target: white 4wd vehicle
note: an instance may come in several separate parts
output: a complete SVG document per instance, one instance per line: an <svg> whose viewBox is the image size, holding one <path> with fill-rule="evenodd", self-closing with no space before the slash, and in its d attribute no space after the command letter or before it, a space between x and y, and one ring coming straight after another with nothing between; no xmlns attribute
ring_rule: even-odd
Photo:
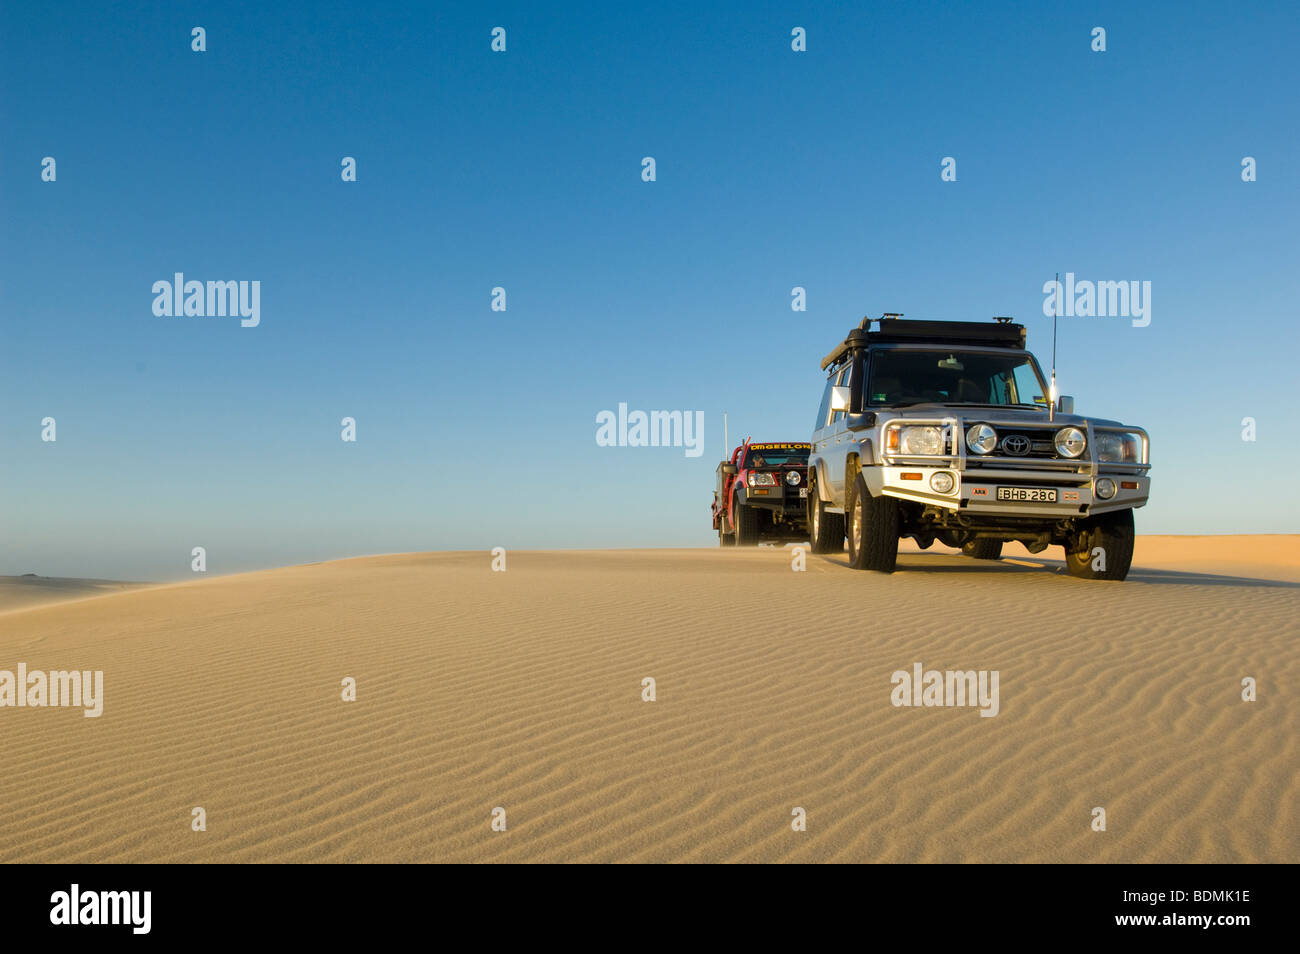
<svg viewBox="0 0 1300 954"><path fill-rule="evenodd" d="M1073 414L1073 400L1065 396L1053 407L1041 370L1025 346L1025 327L1002 319L988 323L901 320L887 315L873 332L868 318L821 362L829 376L812 437L809 463L808 526L814 552L839 551L847 534L850 566L892 573L899 539L910 535L923 549L937 540L978 559L998 559L1004 540L1020 540L1032 552L1062 544L1069 574L1087 579L1124 580L1130 567L1134 543L1133 510L1148 502L1149 438L1143 429Z"/></svg>

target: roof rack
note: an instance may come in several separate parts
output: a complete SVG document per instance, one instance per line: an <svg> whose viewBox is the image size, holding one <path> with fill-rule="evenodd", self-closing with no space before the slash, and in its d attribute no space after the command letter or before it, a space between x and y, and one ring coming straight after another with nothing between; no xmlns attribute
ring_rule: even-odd
<svg viewBox="0 0 1300 954"><path fill-rule="evenodd" d="M1026 344L1026 331L1024 325L1013 323L1008 316L998 316L993 323L923 320L901 320L901 315L886 313L880 319L864 318L858 328L851 330L843 342L821 361L822 370L840 362L851 351L865 347L870 343L919 343L929 341L946 344L994 346L1024 349ZM878 321L878 330L872 331L869 326Z"/></svg>

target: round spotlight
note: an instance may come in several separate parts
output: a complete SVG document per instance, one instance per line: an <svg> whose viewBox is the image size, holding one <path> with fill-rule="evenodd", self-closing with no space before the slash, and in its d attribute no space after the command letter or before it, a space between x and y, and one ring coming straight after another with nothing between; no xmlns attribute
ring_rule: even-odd
<svg viewBox="0 0 1300 954"><path fill-rule="evenodd" d="M997 432L989 424L977 424L969 428L966 434L967 447L975 454L989 454L996 448L998 439Z"/></svg>
<svg viewBox="0 0 1300 954"><path fill-rule="evenodd" d="M1110 499L1115 495L1117 488L1115 481L1108 477L1099 477L1095 483L1095 492L1097 497L1104 500Z"/></svg>
<svg viewBox="0 0 1300 954"><path fill-rule="evenodd" d="M1078 427L1065 427L1058 431L1055 437L1055 449L1061 456L1069 458L1077 458L1081 456L1086 448L1086 439L1084 434Z"/></svg>
<svg viewBox="0 0 1300 954"><path fill-rule="evenodd" d="M955 481L953 475L947 472L940 471L931 475L929 479L929 484L934 491L941 494L946 494L950 493L955 485Z"/></svg>
<svg viewBox="0 0 1300 954"><path fill-rule="evenodd" d="M796 470L791 470L786 473L785 480L788 485L794 486L799 484L801 479L800 473Z"/></svg>

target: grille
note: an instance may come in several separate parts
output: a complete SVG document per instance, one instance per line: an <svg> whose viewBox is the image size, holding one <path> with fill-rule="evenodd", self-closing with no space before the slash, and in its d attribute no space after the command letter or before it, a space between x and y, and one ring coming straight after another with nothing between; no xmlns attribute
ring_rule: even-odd
<svg viewBox="0 0 1300 954"><path fill-rule="evenodd" d="M999 439L997 449L987 457L998 457L1014 459L1036 459L1073 460L1059 455L1055 449L1055 429L1029 428L1002 428L992 425L997 430ZM988 459L980 455L967 455L979 459Z"/></svg>

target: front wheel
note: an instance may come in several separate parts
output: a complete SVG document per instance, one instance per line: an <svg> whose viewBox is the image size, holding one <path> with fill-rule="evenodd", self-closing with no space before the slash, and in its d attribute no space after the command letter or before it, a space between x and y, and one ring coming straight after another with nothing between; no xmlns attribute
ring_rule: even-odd
<svg viewBox="0 0 1300 954"><path fill-rule="evenodd" d="M1084 579L1121 581L1125 579L1130 568L1135 544L1135 533L1132 509L1102 515L1086 520L1065 548L1067 572L1073 576Z"/></svg>
<svg viewBox="0 0 1300 954"><path fill-rule="evenodd" d="M743 504L738 495L733 504L733 516L735 527L735 546L755 546L759 541L759 514L757 509Z"/></svg>
<svg viewBox="0 0 1300 954"><path fill-rule="evenodd" d="M815 483L809 487L807 502L810 548L815 553L842 552L845 536L844 515L826 512Z"/></svg>
<svg viewBox="0 0 1300 954"><path fill-rule="evenodd" d="M860 472L853 483L848 502L848 538L849 564L854 569L891 573L895 570L898 546L900 517L897 499L889 496L872 497Z"/></svg>

